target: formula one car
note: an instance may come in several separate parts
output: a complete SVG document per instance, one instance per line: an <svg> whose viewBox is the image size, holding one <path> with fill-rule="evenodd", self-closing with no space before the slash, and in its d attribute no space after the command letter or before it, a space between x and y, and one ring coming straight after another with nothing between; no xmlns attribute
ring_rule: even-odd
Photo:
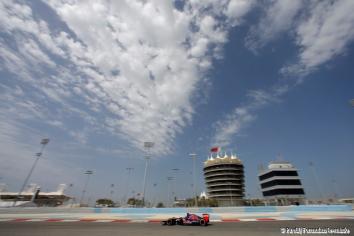
<svg viewBox="0 0 354 236"><path fill-rule="evenodd" d="M199 215L187 213L186 217L178 217L180 218L173 217L161 222L162 225L170 225L168 226L177 225L192 225L207 226L209 223L209 214L202 214L202 217L198 216Z"/></svg>

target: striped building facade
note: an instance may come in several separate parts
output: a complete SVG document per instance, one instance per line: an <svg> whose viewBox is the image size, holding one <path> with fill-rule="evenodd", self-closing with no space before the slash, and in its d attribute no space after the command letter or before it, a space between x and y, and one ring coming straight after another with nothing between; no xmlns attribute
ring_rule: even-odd
<svg viewBox="0 0 354 236"><path fill-rule="evenodd" d="M305 193L299 176L298 171L291 163L283 161L279 161L275 162L271 162L268 167L268 169L262 170L259 172L258 176L260 183L261 190L264 197L277 204L287 205L290 204L301 204L305 197Z"/></svg>

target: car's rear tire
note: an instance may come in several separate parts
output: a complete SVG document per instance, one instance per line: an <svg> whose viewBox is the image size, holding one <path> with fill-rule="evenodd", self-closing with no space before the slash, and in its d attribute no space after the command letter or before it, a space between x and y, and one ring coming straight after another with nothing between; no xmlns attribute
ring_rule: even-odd
<svg viewBox="0 0 354 236"><path fill-rule="evenodd" d="M173 220L169 219L167 221L167 225L172 226L173 224Z"/></svg>
<svg viewBox="0 0 354 236"><path fill-rule="evenodd" d="M206 226L207 224L207 222L203 219L201 219L199 223L200 223L200 226Z"/></svg>
<svg viewBox="0 0 354 236"><path fill-rule="evenodd" d="M178 219L177 218L176 223L179 225L183 225L183 218L182 217Z"/></svg>

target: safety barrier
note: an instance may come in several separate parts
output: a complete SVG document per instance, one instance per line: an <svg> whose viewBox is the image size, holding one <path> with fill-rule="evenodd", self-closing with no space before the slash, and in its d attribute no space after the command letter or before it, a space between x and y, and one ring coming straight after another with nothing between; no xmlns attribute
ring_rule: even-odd
<svg viewBox="0 0 354 236"><path fill-rule="evenodd" d="M289 206L290 210L289 208L288 211L299 211L306 212L311 211L309 212L327 211L352 211L352 206L350 205L301 205L299 206Z"/></svg>
<svg viewBox="0 0 354 236"><path fill-rule="evenodd" d="M207 207L195 208L62 208L58 207L54 208L45 207L35 208L0 208L0 214L13 213L93 213L130 214L149 214L153 215L158 214L183 214L187 212L200 213L214 213L218 214L227 213L260 213L283 212L335 212L352 211L352 205L301 205L299 206L265 206L243 207L223 207L211 208Z"/></svg>

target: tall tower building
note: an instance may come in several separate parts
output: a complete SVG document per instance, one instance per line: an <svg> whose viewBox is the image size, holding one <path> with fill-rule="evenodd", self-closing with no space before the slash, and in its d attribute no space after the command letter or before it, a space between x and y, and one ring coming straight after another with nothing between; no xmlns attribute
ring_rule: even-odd
<svg viewBox="0 0 354 236"><path fill-rule="evenodd" d="M298 174L298 170L290 163L285 161L275 161L268 164L268 169L261 169L258 175L260 185L263 196L271 202L282 205L294 204L298 204L303 202L305 195L301 180Z"/></svg>
<svg viewBox="0 0 354 236"><path fill-rule="evenodd" d="M209 157L208 160L204 162L204 169L203 167L205 181L209 198L217 200L219 206L243 205L244 189L244 167L241 161L237 156L233 155L229 156L225 154L222 158L218 154L217 157Z"/></svg>

